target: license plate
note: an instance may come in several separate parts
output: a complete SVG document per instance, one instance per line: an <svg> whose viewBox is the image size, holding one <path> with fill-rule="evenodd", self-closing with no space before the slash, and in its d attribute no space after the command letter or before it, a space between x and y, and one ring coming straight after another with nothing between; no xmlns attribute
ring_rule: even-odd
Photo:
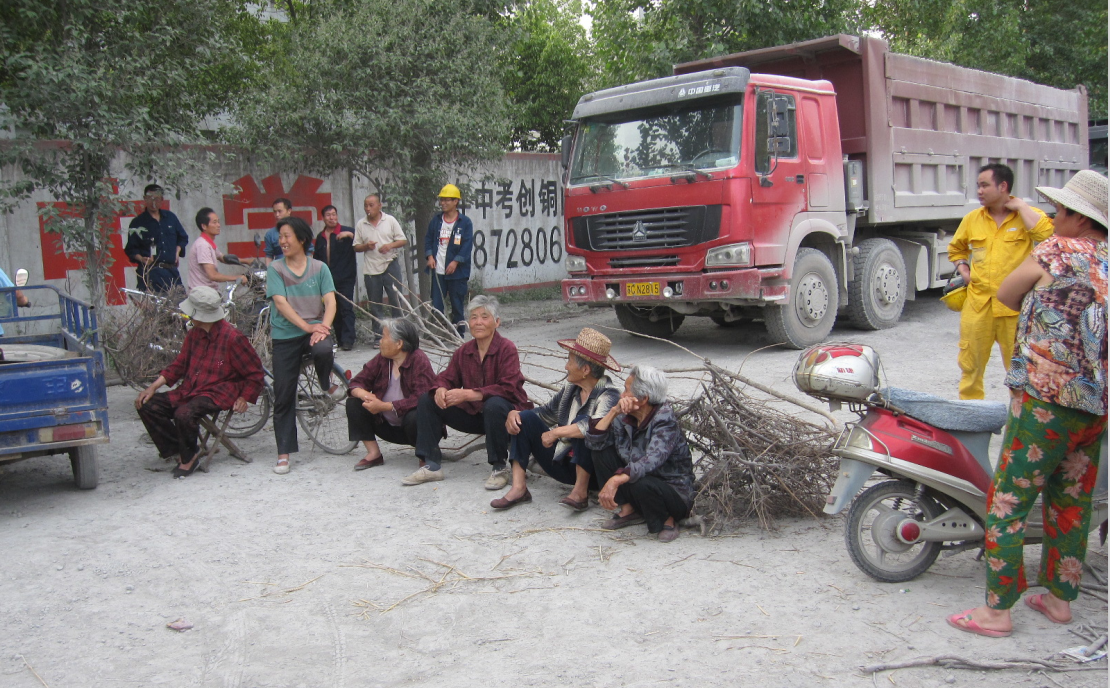
<svg viewBox="0 0 1110 688"><path fill-rule="evenodd" d="M626 297L632 297L655 296L660 296L660 285L656 282L642 282L638 283L626 283Z"/></svg>

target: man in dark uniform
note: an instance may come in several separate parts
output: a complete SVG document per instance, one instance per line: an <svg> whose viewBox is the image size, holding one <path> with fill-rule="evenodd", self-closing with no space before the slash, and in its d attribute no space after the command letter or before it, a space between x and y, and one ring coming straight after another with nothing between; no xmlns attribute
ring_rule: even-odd
<svg viewBox="0 0 1110 688"><path fill-rule="evenodd" d="M164 292L176 285L182 285L178 267L180 258L185 257L185 249L188 242L188 234L174 213L161 208L164 191L158 184L150 184L144 188L143 204L146 210L130 222L128 239L124 251L130 261L136 265L137 288L143 291Z"/></svg>
<svg viewBox="0 0 1110 688"><path fill-rule="evenodd" d="M352 350L355 340L355 318L352 304L358 273L353 241L355 235L354 228L340 225L337 210L334 205L328 205L320 210L325 226L315 239L313 257L329 266L337 292L346 298L337 298L337 315L335 319L336 340L344 351Z"/></svg>

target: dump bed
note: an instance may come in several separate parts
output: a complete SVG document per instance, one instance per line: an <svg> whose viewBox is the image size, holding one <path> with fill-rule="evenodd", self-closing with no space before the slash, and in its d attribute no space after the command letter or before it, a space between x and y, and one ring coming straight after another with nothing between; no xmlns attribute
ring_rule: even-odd
<svg viewBox="0 0 1110 688"><path fill-rule="evenodd" d="M860 216L861 224L956 220L979 206L976 194L977 169L990 162L1003 162L1016 172L1014 193L1049 210L1035 192L1035 186L1061 186L1078 170L1088 167L1087 98L1085 89L1061 90L1013 78L892 52L883 39L842 35L675 65L675 75L734 65L747 68L754 74L775 74L831 82L836 89L843 154L864 162L867 214Z"/></svg>

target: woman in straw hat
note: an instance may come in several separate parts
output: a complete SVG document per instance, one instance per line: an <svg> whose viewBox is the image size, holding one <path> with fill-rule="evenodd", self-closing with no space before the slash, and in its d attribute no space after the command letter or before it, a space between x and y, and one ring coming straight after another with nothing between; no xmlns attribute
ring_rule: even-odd
<svg viewBox="0 0 1110 688"><path fill-rule="evenodd" d="M547 475L564 484L573 485L572 492L559 502L576 512L588 509L588 496L593 474L591 452L582 441L592 419L600 419L617 403L620 392L604 371L619 372L621 368L610 354L611 342L606 336L590 328L583 328L576 339L557 341L558 345L568 351L566 384L548 403L534 410L511 411L506 421L506 429L512 437L510 460L512 471L512 484L508 493L490 503L494 509L507 509L533 500L526 484L526 469L530 458L535 458Z"/></svg>
<svg viewBox="0 0 1110 688"><path fill-rule="evenodd" d="M1091 516L1091 504L1107 417L1107 178L1086 169L1076 174L1062 189L1039 186L1036 190L1055 204L1054 235L1037 246L1029 257L999 286L998 297L1007 307L1020 311L1015 349L1005 384L1011 388L1011 403L1003 448L989 494L986 524L987 584L986 605L949 616L947 623L960 630L991 637L1009 636L1013 632L1010 610L1027 586L1023 563L1025 523L1038 495L1044 490L1044 537L1038 583L1049 591L1025 597L1026 605L1059 625L1072 621L1070 602L1078 596ZM1032 211L1023 203L1019 210L1023 215Z"/></svg>

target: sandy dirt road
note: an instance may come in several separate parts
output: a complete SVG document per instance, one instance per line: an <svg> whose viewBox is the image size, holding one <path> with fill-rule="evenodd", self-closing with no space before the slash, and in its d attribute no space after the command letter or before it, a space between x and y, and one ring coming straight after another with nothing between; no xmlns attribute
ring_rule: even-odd
<svg viewBox="0 0 1110 688"><path fill-rule="evenodd" d="M843 545L843 517L787 519L771 534L753 524L713 539L686 530L673 544L660 544L640 527L611 534L595 530L605 513L597 506L577 516L556 505L567 490L544 477L529 481L535 502L501 514L490 511L483 454L449 465L445 482L404 489L398 481L416 466L411 450L385 445L386 466L358 473L351 470L360 453L338 457L311 450L305 438L287 476L273 474L274 444L270 427L240 443L256 460L247 466L220 454L209 473L174 481L142 435L130 388L110 389L112 443L101 448L101 484L89 493L73 489L67 460L43 458L3 466L0 482L0 685L8 688L104 686L340 687L417 685L640 686L1106 686L1107 670L1051 675L913 668L872 677L859 672L860 665L950 654L980 659L1041 658L1081 641L1023 606L1015 607L1015 636L993 640L957 633L945 625L944 615L979 604L983 597L983 569L970 551L942 559L910 584L878 584L854 567ZM955 362L957 317L931 298L909 303L902 323L890 331L867 333L839 327L834 338L871 344L880 351L890 383L954 398L958 372ZM726 329L692 318L674 341L731 369L798 396L788 376L798 352L771 348L762 328ZM569 311L557 304L528 303L507 308L501 332L521 345L551 344L587 325L618 327L610 311ZM614 332L614 355L622 362L677 367L689 358L673 347ZM1106 624L1107 604L1084 595L1075 607L1077 620ZM1001 365L994 361L988 377L988 398L1004 400ZM340 362L355 370L370 356L366 348L341 355ZM1089 558L1105 570L1107 554L1094 538ZM180 617L194 626L181 634L165 627ZM1028 547L1027 566L1037 567L1040 547ZM688 394L694 383L683 381L673 391Z"/></svg>

